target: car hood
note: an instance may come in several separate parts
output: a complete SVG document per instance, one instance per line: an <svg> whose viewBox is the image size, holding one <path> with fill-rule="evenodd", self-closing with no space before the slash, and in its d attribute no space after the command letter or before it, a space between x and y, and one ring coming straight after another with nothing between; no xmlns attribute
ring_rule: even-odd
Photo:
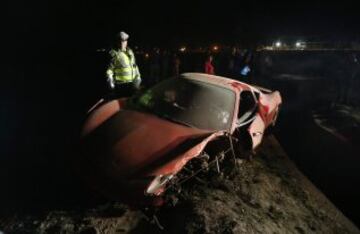
<svg viewBox="0 0 360 234"><path fill-rule="evenodd" d="M217 135L222 133L198 129L175 123L169 121L150 114L127 110L121 110L113 115L82 138L87 152L87 156L94 165L108 175L112 177L120 177L145 176L176 172L189 160L200 153L205 146L207 142Z"/></svg>

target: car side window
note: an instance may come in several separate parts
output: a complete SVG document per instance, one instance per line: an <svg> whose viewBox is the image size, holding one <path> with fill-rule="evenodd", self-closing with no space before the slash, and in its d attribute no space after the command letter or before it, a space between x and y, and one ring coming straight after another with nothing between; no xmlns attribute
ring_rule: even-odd
<svg viewBox="0 0 360 234"><path fill-rule="evenodd" d="M247 120L252 116L254 111L256 107L256 102L254 98L254 96L251 91L249 91L245 90L240 93L240 98L238 116L238 123L241 123Z"/></svg>

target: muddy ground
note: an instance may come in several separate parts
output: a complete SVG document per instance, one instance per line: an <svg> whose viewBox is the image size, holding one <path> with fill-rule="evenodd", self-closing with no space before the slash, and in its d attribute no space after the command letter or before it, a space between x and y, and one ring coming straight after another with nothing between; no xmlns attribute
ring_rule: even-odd
<svg viewBox="0 0 360 234"><path fill-rule="evenodd" d="M358 229L318 190L302 175L288 158L274 136L268 136L258 149L255 157L251 160L238 160L238 170L231 168L223 168L224 173L200 180L188 181L184 187L178 202L174 207L170 205L161 208L156 215L159 222L159 226L147 213L127 206L119 202L97 201L85 207L81 205L75 206L65 209L55 209L35 213L31 212L8 215L0 219L0 230L6 233L360 233Z"/></svg>

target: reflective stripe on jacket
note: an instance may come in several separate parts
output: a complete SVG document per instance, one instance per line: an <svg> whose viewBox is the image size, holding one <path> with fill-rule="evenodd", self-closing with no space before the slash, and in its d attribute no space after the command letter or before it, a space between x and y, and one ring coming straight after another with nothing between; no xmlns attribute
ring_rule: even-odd
<svg viewBox="0 0 360 234"><path fill-rule="evenodd" d="M122 83L131 82L135 79L140 78L140 74L137 66L135 62L135 57L131 49L127 49L126 51L116 50L112 50L111 49L110 54L112 58L111 63L108 69L113 76L116 83L117 82Z"/></svg>

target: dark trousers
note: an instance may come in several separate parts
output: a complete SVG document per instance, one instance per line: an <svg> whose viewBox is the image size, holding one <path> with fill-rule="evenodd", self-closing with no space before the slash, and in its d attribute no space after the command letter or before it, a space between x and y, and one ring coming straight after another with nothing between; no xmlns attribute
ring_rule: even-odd
<svg viewBox="0 0 360 234"><path fill-rule="evenodd" d="M115 88L110 91L109 95L109 99L114 99L118 98L129 97L133 95L137 90L137 86L133 83L135 82L131 82L127 83L115 83Z"/></svg>

